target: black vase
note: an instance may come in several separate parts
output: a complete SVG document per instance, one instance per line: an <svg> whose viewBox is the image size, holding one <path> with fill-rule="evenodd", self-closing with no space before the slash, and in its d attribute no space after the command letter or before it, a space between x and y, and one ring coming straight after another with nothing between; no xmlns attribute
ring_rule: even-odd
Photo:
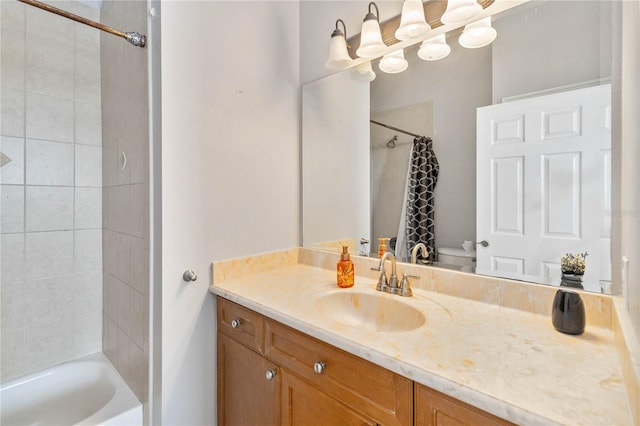
<svg viewBox="0 0 640 426"><path fill-rule="evenodd" d="M582 282L582 276L580 275L568 274L562 273L560 287L567 287L580 289L584 289Z"/></svg>
<svg viewBox="0 0 640 426"><path fill-rule="evenodd" d="M552 323L555 329L563 333L575 335L583 334L585 328L586 320L584 304L579 294L575 292L562 289L559 289L556 293L553 303L552 312Z"/></svg>

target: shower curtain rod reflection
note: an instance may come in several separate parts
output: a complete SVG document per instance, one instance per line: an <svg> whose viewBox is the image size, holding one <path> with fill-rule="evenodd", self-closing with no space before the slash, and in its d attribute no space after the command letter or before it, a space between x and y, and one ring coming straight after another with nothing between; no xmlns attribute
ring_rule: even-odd
<svg viewBox="0 0 640 426"><path fill-rule="evenodd" d="M140 47L144 47L146 43L146 36L135 32L123 32L93 21L46 4L40 2L35 0L17 0L24 3L75 21L98 29L125 39L132 45Z"/></svg>
<svg viewBox="0 0 640 426"><path fill-rule="evenodd" d="M417 138L422 137L422 135L415 134L398 128L373 120L370 120L370 123L372 123L386 128L400 132Z"/></svg>

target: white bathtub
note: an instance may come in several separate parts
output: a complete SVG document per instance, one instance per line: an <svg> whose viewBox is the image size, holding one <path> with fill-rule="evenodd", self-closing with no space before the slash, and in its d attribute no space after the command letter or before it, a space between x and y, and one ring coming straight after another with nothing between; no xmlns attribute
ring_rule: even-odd
<svg viewBox="0 0 640 426"><path fill-rule="evenodd" d="M80 359L64 363L58 366L5 383L0 387L0 424L4 426L31 425L45 426L50 425L81 425L138 426L142 425L142 405L102 352Z"/></svg>

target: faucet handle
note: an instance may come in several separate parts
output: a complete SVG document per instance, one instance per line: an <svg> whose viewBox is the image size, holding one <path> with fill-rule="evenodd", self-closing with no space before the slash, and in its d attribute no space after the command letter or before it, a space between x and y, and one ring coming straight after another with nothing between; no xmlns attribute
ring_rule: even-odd
<svg viewBox="0 0 640 426"><path fill-rule="evenodd" d="M380 267L376 268L372 267L370 269L374 271L381 271L378 282L376 288L377 291L381 291L388 286L388 281L384 267Z"/></svg>
<svg viewBox="0 0 640 426"><path fill-rule="evenodd" d="M414 278L419 280L420 276L403 273L403 277L400 284L399 289L400 290L398 294L402 295L400 296L408 297L412 296L412 290L410 284L409 278Z"/></svg>

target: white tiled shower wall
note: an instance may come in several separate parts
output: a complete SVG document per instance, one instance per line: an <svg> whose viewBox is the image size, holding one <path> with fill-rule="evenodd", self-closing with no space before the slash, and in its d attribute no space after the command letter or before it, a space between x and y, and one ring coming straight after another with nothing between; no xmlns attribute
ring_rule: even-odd
<svg viewBox="0 0 640 426"><path fill-rule="evenodd" d="M1 5L1 94L0 151L11 159L0 171L1 223L0 335L1 380L7 380L100 350L102 346L102 167L100 55L100 39L97 31L12 0L2 0ZM54 5L91 19L99 20L99 11L76 2L64 1Z"/></svg>
<svg viewBox="0 0 640 426"><path fill-rule="evenodd" d="M147 82L147 50L135 47L111 35L102 32L101 36L103 125L103 225L104 283L103 348L105 353L143 404L148 401L149 321L149 221L148 156L149 152ZM146 34L146 0L105 0L101 9L101 22L115 28L124 28Z"/></svg>

